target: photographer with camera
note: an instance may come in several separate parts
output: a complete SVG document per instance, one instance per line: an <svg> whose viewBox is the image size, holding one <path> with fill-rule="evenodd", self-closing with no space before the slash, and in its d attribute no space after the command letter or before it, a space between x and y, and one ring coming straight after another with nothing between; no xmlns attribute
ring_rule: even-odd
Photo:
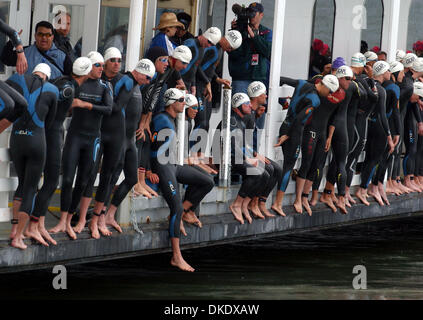
<svg viewBox="0 0 423 320"><path fill-rule="evenodd" d="M237 16L237 20L232 21L232 28L241 32L243 38L242 45L236 50L229 52L229 72L232 78L232 90L233 94L241 92L247 93L247 89L249 84L254 81L262 81L268 88L268 80L270 63L272 40L272 30L267 28L260 24L264 14L264 9L262 4L255 2L250 4L246 9L237 4L233 5L232 10Z"/></svg>

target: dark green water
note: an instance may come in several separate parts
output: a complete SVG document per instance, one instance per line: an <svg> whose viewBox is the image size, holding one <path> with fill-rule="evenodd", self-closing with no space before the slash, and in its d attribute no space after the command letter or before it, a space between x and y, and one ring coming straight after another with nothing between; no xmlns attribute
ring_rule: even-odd
<svg viewBox="0 0 423 320"><path fill-rule="evenodd" d="M169 265L170 254L166 254L73 266L67 266L67 290L54 290L52 286L54 276L51 269L4 275L0 275L0 299L64 299L254 299L423 299L423 217L367 224L329 230L247 242L236 244L184 251L184 258L198 270L192 274L178 271ZM364 265L367 270L367 290L353 290L352 283L355 276L352 272L355 265Z"/></svg>

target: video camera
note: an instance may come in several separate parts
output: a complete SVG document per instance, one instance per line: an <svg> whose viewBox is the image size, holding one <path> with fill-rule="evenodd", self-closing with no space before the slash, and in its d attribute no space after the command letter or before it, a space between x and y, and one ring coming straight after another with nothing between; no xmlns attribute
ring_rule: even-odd
<svg viewBox="0 0 423 320"><path fill-rule="evenodd" d="M255 16L255 12L249 8L238 4L233 4L232 9L233 13L237 16L236 24L236 28L234 28L243 34L244 32L248 32L248 28L249 20Z"/></svg>

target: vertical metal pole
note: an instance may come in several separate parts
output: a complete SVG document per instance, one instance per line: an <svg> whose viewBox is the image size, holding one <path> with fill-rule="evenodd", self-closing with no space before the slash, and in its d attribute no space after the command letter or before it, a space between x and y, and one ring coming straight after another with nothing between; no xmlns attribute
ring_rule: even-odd
<svg viewBox="0 0 423 320"><path fill-rule="evenodd" d="M222 150L221 155L222 155L219 174L219 187L228 187L230 184L230 129L231 105L231 100L232 92L231 88L225 87L223 90L223 102L222 109L223 113L222 115L221 140Z"/></svg>
<svg viewBox="0 0 423 320"><path fill-rule="evenodd" d="M185 109L183 112L178 114L177 119L177 127L178 147L178 162L179 166L184 164L184 155L185 135Z"/></svg>

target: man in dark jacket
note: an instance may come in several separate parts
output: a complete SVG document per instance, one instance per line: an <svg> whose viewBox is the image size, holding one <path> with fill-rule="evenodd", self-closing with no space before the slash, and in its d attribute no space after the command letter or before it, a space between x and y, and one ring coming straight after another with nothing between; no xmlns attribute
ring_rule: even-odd
<svg viewBox="0 0 423 320"><path fill-rule="evenodd" d="M249 24L246 31L242 30L243 40L241 47L229 53L229 71L232 78L232 91L234 94L240 92L247 93L247 89L249 84L254 81L262 81L267 87L270 62L272 41L272 30L261 25L260 23L264 15L264 9L262 4L254 2L249 5L248 9L254 16L249 19ZM232 28L236 28L236 21L232 21Z"/></svg>
<svg viewBox="0 0 423 320"><path fill-rule="evenodd" d="M69 35L71 26L71 18L70 13L58 12L54 19L54 43L58 49L62 50L69 58L73 63L77 57L70 41Z"/></svg>

